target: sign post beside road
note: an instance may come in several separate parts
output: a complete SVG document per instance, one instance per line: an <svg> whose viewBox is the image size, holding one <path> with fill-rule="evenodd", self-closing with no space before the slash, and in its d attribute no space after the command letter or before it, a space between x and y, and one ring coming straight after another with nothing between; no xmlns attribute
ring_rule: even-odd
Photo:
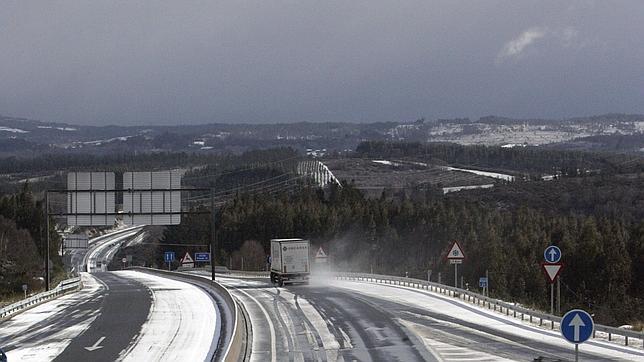
<svg viewBox="0 0 644 362"><path fill-rule="evenodd" d="M563 263L560 262L562 255L560 248L554 245L549 245L544 251L543 255L546 262L541 264L543 270L547 277L550 284L550 289L551 293L550 298L550 313L554 315L554 284L558 279L558 277L561 272L563 268Z"/></svg>
<svg viewBox="0 0 644 362"><path fill-rule="evenodd" d="M164 254L164 259L168 266L168 270L170 270L170 265L175 259L175 252L173 251L166 251Z"/></svg>
<svg viewBox="0 0 644 362"><path fill-rule="evenodd" d="M322 248L320 246L315 256L315 262L319 264L323 263L327 263L328 256L327 255Z"/></svg>
<svg viewBox="0 0 644 362"><path fill-rule="evenodd" d="M578 361L578 356L579 344L586 342L592 335L594 330L594 322L591 315L583 310L575 309L566 313L561 320L560 326L561 336L569 342L575 344L575 361Z"/></svg>
<svg viewBox="0 0 644 362"><path fill-rule="evenodd" d="M560 260L562 255L561 250L556 246L552 245L547 247L544 251L544 258L547 263L558 263Z"/></svg>
<svg viewBox="0 0 644 362"><path fill-rule="evenodd" d="M455 241L450 248L449 252L447 255L447 259L451 262L449 263L454 265L454 284L455 288L458 288L458 283L457 268L458 264L462 264L462 263L465 258L463 251L457 241Z"/></svg>
<svg viewBox="0 0 644 362"><path fill-rule="evenodd" d="M488 278L486 277L480 277L479 280L479 288L481 288L484 296L486 293L488 286Z"/></svg>
<svg viewBox="0 0 644 362"><path fill-rule="evenodd" d="M187 251L186 253L182 259L181 260L181 266L183 267L194 268L194 261L193 259Z"/></svg>
<svg viewBox="0 0 644 362"><path fill-rule="evenodd" d="M209 262L210 260L210 253L208 252L196 252L195 255L195 259L194 257L195 262Z"/></svg>

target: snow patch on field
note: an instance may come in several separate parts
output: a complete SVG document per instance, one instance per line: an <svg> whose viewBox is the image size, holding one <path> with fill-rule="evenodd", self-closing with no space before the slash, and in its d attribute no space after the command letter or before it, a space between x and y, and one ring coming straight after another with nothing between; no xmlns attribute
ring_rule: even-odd
<svg viewBox="0 0 644 362"><path fill-rule="evenodd" d="M22 130L22 129L6 127L4 126L0 126L0 132L4 132L19 133L28 133L29 131Z"/></svg>
<svg viewBox="0 0 644 362"><path fill-rule="evenodd" d="M455 171L467 172L472 173L483 176L499 179L507 181L512 182L515 180L515 176L510 175L491 172L475 170L465 169L450 167L445 167L446 170Z"/></svg>
<svg viewBox="0 0 644 362"><path fill-rule="evenodd" d="M484 189L491 188L495 185L491 184L486 184L484 185L475 185L465 186L445 187L442 189L444 194L450 193L452 192L456 192L464 190L479 189Z"/></svg>
<svg viewBox="0 0 644 362"><path fill-rule="evenodd" d="M42 129L54 129L62 131L77 131L77 129L76 128L68 127L62 127L44 126L37 126L37 128Z"/></svg>
<svg viewBox="0 0 644 362"><path fill-rule="evenodd" d="M397 167L402 165L399 163L394 162L386 160L372 160L373 164L374 163L391 166Z"/></svg>

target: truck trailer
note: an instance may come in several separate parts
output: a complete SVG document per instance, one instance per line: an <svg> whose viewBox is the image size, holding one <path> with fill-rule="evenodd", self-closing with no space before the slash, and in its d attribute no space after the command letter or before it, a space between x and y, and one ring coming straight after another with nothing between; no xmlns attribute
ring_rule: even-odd
<svg viewBox="0 0 644 362"><path fill-rule="evenodd" d="M309 240L299 239L271 239L271 257L270 261L271 269L270 276L272 282L281 286L287 283L301 283L308 284L310 275L309 247L310 245Z"/></svg>

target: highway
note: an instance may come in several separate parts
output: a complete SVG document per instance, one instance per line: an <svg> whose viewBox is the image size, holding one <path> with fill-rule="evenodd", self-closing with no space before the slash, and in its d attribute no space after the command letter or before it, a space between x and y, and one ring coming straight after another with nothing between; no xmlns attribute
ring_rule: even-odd
<svg viewBox="0 0 644 362"><path fill-rule="evenodd" d="M574 347L563 340L558 332L530 325L502 315L434 293L397 286L326 279L315 281L310 285L274 287L267 278L228 276L218 276L217 281L228 288L244 307L252 324L251 361L421 361L530 361L539 357L574 361ZM592 341L582 346L580 356L582 361L604 361L608 360L644 361L644 351L608 343Z"/></svg>
<svg viewBox="0 0 644 362"><path fill-rule="evenodd" d="M84 289L80 292L67 295L24 312L0 324L0 344L8 354L9 360L36 361L50 360L63 361L76 361L153 360L168 359L204 360L213 355L219 338L217 312L214 301L202 289L190 284L135 271L121 271L91 274L83 273Z"/></svg>
<svg viewBox="0 0 644 362"><path fill-rule="evenodd" d="M209 360L214 356L219 342L221 325L215 300L205 289L186 282L135 271L100 272L81 274L84 287L81 291L66 295L28 310L0 323L0 345L6 352L10 361L101 361L128 360L132 361L151 360ZM104 260L122 243L135 235L139 230L121 230L105 236L92 243L87 255L81 252L75 254L77 266L88 263L91 259Z"/></svg>
<svg viewBox="0 0 644 362"><path fill-rule="evenodd" d="M573 347L562 339L558 331L540 327L437 293L403 286L339 280L314 274L311 284L276 287L265 277L238 274L217 274L217 282L226 287L243 310L248 328L244 343L247 361L529 361L539 357L555 360L574 360ZM195 282L178 272L163 276L135 270L108 272L93 267L99 261L105 265L121 245L136 237L141 230L134 228L120 230L92 240L87 253L75 252L71 258L78 270L87 265L92 273L81 273L84 289L37 306L0 323L0 345L7 353L10 361L83 361L200 360L221 359L222 347L232 336L225 311L220 310L220 300L208 283ZM644 361L644 350L593 340L581 346L580 357L582 361ZM186 273L210 279L209 270L194 270Z"/></svg>

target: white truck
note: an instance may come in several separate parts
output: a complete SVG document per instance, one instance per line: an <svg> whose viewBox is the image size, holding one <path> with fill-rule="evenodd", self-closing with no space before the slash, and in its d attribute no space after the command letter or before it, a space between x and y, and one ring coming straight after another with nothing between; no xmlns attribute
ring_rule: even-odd
<svg viewBox="0 0 644 362"><path fill-rule="evenodd" d="M309 240L299 239L271 239L271 257L270 261L271 267L270 277L272 282L281 286L287 283L303 283L308 284L310 275L309 247L310 245Z"/></svg>

